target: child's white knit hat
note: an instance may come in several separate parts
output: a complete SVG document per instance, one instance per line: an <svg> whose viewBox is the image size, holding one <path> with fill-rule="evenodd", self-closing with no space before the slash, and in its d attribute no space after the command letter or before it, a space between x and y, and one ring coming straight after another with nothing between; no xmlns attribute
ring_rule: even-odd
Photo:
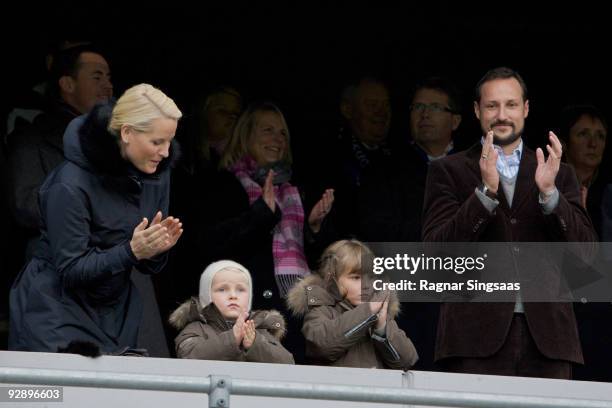
<svg viewBox="0 0 612 408"><path fill-rule="evenodd" d="M221 270L228 269L236 270L243 273L247 280L249 292L248 312L251 312L252 302L252 279L250 273L245 267L238 263L230 260L221 260L212 263L204 270L200 278L199 300L200 300L201 307L205 307L212 302L211 291L212 282L216 274Z"/></svg>

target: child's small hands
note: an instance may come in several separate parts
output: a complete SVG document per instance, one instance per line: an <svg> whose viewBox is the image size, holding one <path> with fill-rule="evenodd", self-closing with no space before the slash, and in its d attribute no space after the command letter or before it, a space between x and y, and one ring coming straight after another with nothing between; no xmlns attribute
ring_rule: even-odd
<svg viewBox="0 0 612 408"><path fill-rule="evenodd" d="M374 314L378 313L382 307L384 302L373 302L372 300L369 304L371 313Z"/></svg>
<svg viewBox="0 0 612 408"><path fill-rule="evenodd" d="M243 327L244 327L244 335L242 343L244 349L247 350L252 346L255 340L256 336L256 332L255 325L253 320L250 320L246 321Z"/></svg>
<svg viewBox="0 0 612 408"><path fill-rule="evenodd" d="M380 313L382 308L384 307L384 304L387 299L389 294L385 291L386 292L378 292L373 295L372 298L369 303L371 313L373 314ZM385 314L386 316L386 311Z"/></svg>
<svg viewBox="0 0 612 408"><path fill-rule="evenodd" d="M378 318L375 330L379 332L383 332L386 327L387 316L388 312L388 307L389 303L388 299L384 301L384 302L378 313Z"/></svg>
<svg viewBox="0 0 612 408"><path fill-rule="evenodd" d="M237 346L240 346L243 341L245 330L244 331L245 321L248 316L248 312L241 312L236 321L233 327L233 331Z"/></svg>

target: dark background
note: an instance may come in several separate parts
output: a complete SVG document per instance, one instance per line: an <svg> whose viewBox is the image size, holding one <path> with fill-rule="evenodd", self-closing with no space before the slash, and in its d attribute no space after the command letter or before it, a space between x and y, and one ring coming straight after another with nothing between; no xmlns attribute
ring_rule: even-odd
<svg viewBox="0 0 612 408"><path fill-rule="evenodd" d="M480 3L431 1L426 4L370 2L297 3L243 2L168 2L158 5L143 3L129 11L124 4L96 3L68 7L59 3L23 6L7 13L3 38L6 64L1 113L6 113L21 90L29 88L45 77L44 55L51 44L60 39L89 39L102 46L111 65L116 96L135 83L148 82L159 87L176 100L182 110L187 114L193 96L215 84L234 84L251 99L267 98L276 101L287 116L295 149L303 146L317 149L338 123L338 104L340 91L348 81L362 74L377 75L389 82L393 100L392 136L399 139L408 137L408 97L415 81L432 74L449 76L463 93L464 120L459 132L462 144L479 138L479 130L472 111L472 89L480 77L490 68L506 64L523 74L529 88L531 109L526 128L527 143L532 146L541 145L548 129L554 128L558 111L568 103L593 102L610 118L608 95L610 91L609 26L603 7L587 2L576 2L567 6L537 2L527 3L508 2Z"/></svg>

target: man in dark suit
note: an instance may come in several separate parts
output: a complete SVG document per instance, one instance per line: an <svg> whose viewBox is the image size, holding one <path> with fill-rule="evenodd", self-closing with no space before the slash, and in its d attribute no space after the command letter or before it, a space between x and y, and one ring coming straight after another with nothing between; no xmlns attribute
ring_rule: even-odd
<svg viewBox="0 0 612 408"><path fill-rule="evenodd" d="M412 94L409 107L411 141L403 140L401 146L397 146L388 159L364 171L357 197L356 205L358 213L357 223L359 239L368 242L419 242L421 238L421 226L426 175L429 163L460 150L454 142L454 133L462 122L460 98L454 85L447 79L440 77L429 77L417 83ZM419 352L419 359L413 369L430 371L434 370L434 347L439 309L439 303L427 302L410 302L402 305L402 312L396 321L410 338Z"/></svg>
<svg viewBox="0 0 612 408"><path fill-rule="evenodd" d="M522 138L525 120L529 112L526 84L518 73L508 68L496 68L486 73L477 85L474 109L484 135L481 142L468 150L431 163L428 174L424 204L423 239L432 242L595 241L596 237L587 214L580 204L580 192L575 173L561 161L562 147L557 137L550 131L547 159L540 148L535 152L524 146ZM436 360L445 370L457 372L571 379L571 363L582 363L583 359L572 307L570 303L522 303L520 293L514 303L446 303L441 306L436 345ZM513 253L515 260L520 260L520 253Z"/></svg>
<svg viewBox="0 0 612 408"><path fill-rule="evenodd" d="M51 171L64 160L63 143L64 132L69 123L79 115L87 113L98 103L105 103L113 97L113 86L110 79L110 70L108 62L97 48L88 44L80 44L57 52L53 58L47 92L49 102L44 112L37 116L33 123L15 131L8 136L8 190L7 199L11 213L20 233L24 235L28 241L26 251L26 260L30 258L38 242L41 217L39 208L38 195L39 189Z"/></svg>

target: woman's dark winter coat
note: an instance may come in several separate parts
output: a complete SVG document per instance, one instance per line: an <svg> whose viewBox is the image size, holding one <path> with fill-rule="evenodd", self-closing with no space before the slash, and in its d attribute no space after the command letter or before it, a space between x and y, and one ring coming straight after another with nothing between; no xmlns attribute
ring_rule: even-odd
<svg viewBox="0 0 612 408"><path fill-rule="evenodd" d="M174 142L170 150L170 157L161 162L155 174L148 175L140 172L121 156L117 138L105 130L113 107L108 104L95 107L89 115L76 118L69 124L64 136L64 152L66 160L52 172L41 187L39 203L42 218L41 241L32 260L22 271L14 283L10 295L10 325L9 348L13 350L48 351L53 352L74 340L89 341L100 346L102 351L112 353L128 347L135 347L142 310L141 299L129 277L133 267L145 274L155 274L164 267L167 255L162 254L153 259L138 261L130 249L130 242L134 228L146 217L151 221L158 210L167 216L170 182L170 165L178 155Z"/></svg>

